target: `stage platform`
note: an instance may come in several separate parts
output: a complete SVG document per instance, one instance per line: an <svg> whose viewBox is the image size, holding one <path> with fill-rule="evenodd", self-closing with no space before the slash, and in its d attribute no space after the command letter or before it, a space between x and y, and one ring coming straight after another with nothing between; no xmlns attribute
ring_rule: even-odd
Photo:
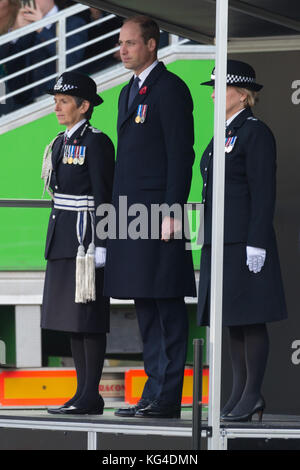
<svg viewBox="0 0 300 470"><path fill-rule="evenodd" d="M183 408L181 419L171 419L121 418L114 416L114 408L106 408L103 415L80 416L52 415L45 409L0 409L0 449L17 450L21 449L40 450L44 449L73 450L148 450L152 449L177 450L192 450L192 408ZM269 415L265 414L261 423L254 420L250 423L221 424L220 437L221 448L225 450L236 449L242 450L251 449L300 449L300 416ZM207 412L203 411L201 450L207 450L207 440L211 432L207 422Z"/></svg>
<svg viewBox="0 0 300 470"><path fill-rule="evenodd" d="M183 410L181 419L164 419L160 420L136 418L119 418L114 415L114 408L109 409L105 409L103 415L87 415L81 416L69 415L54 415L47 413L47 409L0 409L0 428L2 428L2 433L9 429L22 430L54 431L59 432L85 435L87 450L118 449L118 436L131 436L131 445L127 439L125 444L121 442L121 449L132 449L133 437L139 449L142 449L140 440L137 436L150 437L162 445L167 440L169 445L174 438L174 445L178 448L178 441L180 441L179 448L184 445L186 449L191 450L192 424L192 411L189 409ZM101 445L102 438L106 435L112 436L109 440L103 439L104 446ZM0 439L0 449L3 449L3 439ZM34 442L28 444L34 450ZM148 440L147 447L143 448L152 448Z"/></svg>

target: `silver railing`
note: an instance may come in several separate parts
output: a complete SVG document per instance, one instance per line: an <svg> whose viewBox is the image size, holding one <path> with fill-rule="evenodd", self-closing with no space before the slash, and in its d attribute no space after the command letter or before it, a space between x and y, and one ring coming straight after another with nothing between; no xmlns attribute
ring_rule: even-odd
<svg viewBox="0 0 300 470"><path fill-rule="evenodd" d="M9 56L2 59L0 65L4 66L11 61L50 45L55 44L56 53L52 56L36 63L21 70L17 70L10 74L5 76L0 79L0 103L5 103L6 100L56 78L64 71L80 68L107 56L112 55L119 50L119 45L89 58L87 58L67 68L67 56L81 49L86 48L91 45L109 38L119 33L120 29L114 29L105 34L89 40L72 48L67 49L66 44L66 40L71 36L98 25L109 21L116 17L115 15L109 14L73 30L67 32L66 23L68 18L90 8L84 5L78 4L60 11L54 15L8 33L0 37L0 48L5 44L19 39L42 28L56 23L56 36L46 41L22 51ZM6 84L8 81L49 63L56 60L56 72L52 74L10 92L6 92ZM178 38L177 36L169 35L169 45L184 44L188 40Z"/></svg>
<svg viewBox="0 0 300 470"><path fill-rule="evenodd" d="M3 85L10 80L53 61L57 62L56 72L53 74L22 87L9 93L2 93L1 100L3 102L9 98L38 86L46 82L59 76L63 71L75 69L97 60L108 55L112 54L118 50L118 46L90 58L84 60L68 68L66 66L67 60L67 56L78 50L85 48L92 44L102 41L117 34L119 29L112 30L108 33L69 49L66 48L66 41L68 37L110 20L116 15L108 15L77 28L67 32L66 23L68 18L90 8L83 5L76 5L60 11L54 15L8 33L0 37L0 47L9 42L19 39L28 34L55 23L56 25L56 34L53 38L5 58L1 61L1 65L4 65L11 61L49 45L56 44L56 54L48 58L23 69L7 75L0 79L1 88L3 91Z"/></svg>

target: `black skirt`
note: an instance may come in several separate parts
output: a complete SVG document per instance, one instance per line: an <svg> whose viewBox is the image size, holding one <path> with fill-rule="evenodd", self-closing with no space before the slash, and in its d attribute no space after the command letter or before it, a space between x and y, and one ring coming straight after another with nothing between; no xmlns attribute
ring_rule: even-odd
<svg viewBox="0 0 300 470"><path fill-rule="evenodd" d="M85 333L104 333L109 331L109 298L103 296L103 285L104 269L100 268L96 269L96 300L85 303L75 303L75 281L76 259L71 258L67 259L48 260L46 270L44 288L43 301L41 313L41 327L45 329Z"/></svg>
<svg viewBox="0 0 300 470"><path fill-rule="evenodd" d="M282 320L287 317L287 313L279 261L275 238L267 248L265 264L259 273L251 273L246 263L246 247L244 243L224 245L223 266L223 310L222 315L223 325L228 326L263 323ZM210 301L211 255L211 245L203 245L201 256L197 317L199 325L209 326Z"/></svg>

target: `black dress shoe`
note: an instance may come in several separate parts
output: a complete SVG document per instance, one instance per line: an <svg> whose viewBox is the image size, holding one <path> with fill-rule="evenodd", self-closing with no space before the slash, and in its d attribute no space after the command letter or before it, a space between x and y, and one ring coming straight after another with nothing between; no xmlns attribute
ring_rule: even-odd
<svg viewBox="0 0 300 470"><path fill-rule="evenodd" d="M53 414L60 414L64 411L63 410L68 408L70 406L68 405L62 405L62 406L54 408L48 408L47 411L48 413Z"/></svg>
<svg viewBox="0 0 300 470"><path fill-rule="evenodd" d="M117 410L116 410L114 414L119 417L133 417L136 415L137 411L147 407L151 402L150 400L146 399L141 399L136 405L125 408L121 408Z"/></svg>
<svg viewBox="0 0 300 470"><path fill-rule="evenodd" d="M156 400L149 405L145 408L137 411L135 417L163 418L180 418L181 410L180 406L170 404Z"/></svg>
<svg viewBox="0 0 300 470"><path fill-rule="evenodd" d="M61 414L65 414L84 415L90 415L94 414L101 415L103 414L103 406L101 405L97 407L89 408L80 407L75 405L71 405L71 406L63 408L60 413Z"/></svg>

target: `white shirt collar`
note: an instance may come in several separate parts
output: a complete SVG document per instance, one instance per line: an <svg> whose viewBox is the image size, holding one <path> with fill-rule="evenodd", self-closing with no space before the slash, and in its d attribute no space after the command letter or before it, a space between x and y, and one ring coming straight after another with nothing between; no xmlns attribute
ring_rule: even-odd
<svg viewBox="0 0 300 470"><path fill-rule="evenodd" d="M158 60L155 60L152 64L138 75L140 79L139 84L140 89L146 79L150 73L155 67L158 64ZM135 76L136 78L136 75Z"/></svg>
<svg viewBox="0 0 300 470"><path fill-rule="evenodd" d="M237 116L238 115L243 111L246 109L244 108L240 110L232 116L226 121L226 127L230 126L229 125Z"/></svg>
<svg viewBox="0 0 300 470"><path fill-rule="evenodd" d="M45 15L44 15L43 19L51 16L55 15L59 10L57 6L58 5L54 5L52 9ZM48 25L45 27L48 29L54 24L52 23Z"/></svg>
<svg viewBox="0 0 300 470"><path fill-rule="evenodd" d="M69 139L74 133L83 123L87 121L86 119L83 119L77 123L70 129L65 131L65 136L66 134Z"/></svg>

